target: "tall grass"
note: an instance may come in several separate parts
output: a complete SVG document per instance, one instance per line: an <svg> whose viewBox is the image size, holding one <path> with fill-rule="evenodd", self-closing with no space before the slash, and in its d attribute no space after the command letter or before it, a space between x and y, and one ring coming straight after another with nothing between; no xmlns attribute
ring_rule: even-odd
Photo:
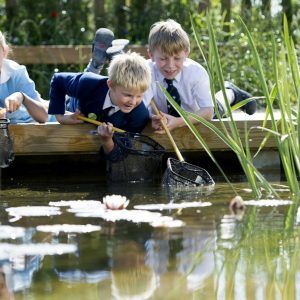
<svg viewBox="0 0 300 300"><path fill-rule="evenodd" d="M273 68L275 76L275 85L277 92L274 102L269 91L267 81L264 74L261 61L250 33L244 22L240 19L243 28L248 38L258 71L257 75L260 79L262 89L266 100L267 112L266 118L270 114L272 131L268 131L275 137L285 176L289 186L292 196L300 196L300 191L298 179L300 172L299 124L300 86L300 75L299 68L293 41L289 34L286 17L284 17L284 43L279 49L273 37L273 49L272 54L273 64ZM276 100L281 114L279 122L275 120L273 105ZM297 103L294 108L291 102L291 95L296 94ZM293 81L292 87L288 84L289 80Z"/></svg>
<svg viewBox="0 0 300 300"><path fill-rule="evenodd" d="M273 51L272 55L273 59L274 71L276 75L276 81L272 86L271 91L264 74L263 67L251 35L245 23L240 19L241 25L247 36L256 66L257 71L266 104L266 119L270 116L271 122L271 128L265 128L266 120L261 126L257 128L265 131L268 138L271 134L275 137L279 154L281 159L286 179L292 195L300 195L298 177L300 173L299 164L300 155L299 146L299 117L300 77L296 54L293 42L289 35L286 19L284 19L284 38L285 44L281 46L279 56L275 42L273 39ZM165 89L161 85L161 88L168 98L168 100L184 120L196 138L218 166L205 142L196 128L188 118L191 116L210 130L236 154L254 195L258 200L262 195L261 189L264 189L271 195L278 197L278 195L273 187L258 170L253 163L253 157L250 150L249 142L252 128L247 129L247 122L245 119L245 140L243 141L240 136L232 113L232 109L226 95L224 83L224 78L214 30L209 16L206 16L206 22L209 35L209 45L208 58L206 58L200 37L199 37L197 25L191 16L192 27L198 47L205 63L210 78L211 90L213 97L213 101L216 107L215 90L215 85L219 84L224 95L227 114L230 122L224 122L221 117L218 111L216 113L222 129L217 128L213 123L206 120L193 113L183 111L171 97L170 98ZM273 105L276 100L281 112L281 118L277 121L275 115L275 111ZM291 104L290 97L292 93L296 93L298 102L295 108ZM292 77L294 90L290 91L290 85L287 84ZM259 151L263 149L266 139L262 141ZM246 104L249 99L241 104Z"/></svg>

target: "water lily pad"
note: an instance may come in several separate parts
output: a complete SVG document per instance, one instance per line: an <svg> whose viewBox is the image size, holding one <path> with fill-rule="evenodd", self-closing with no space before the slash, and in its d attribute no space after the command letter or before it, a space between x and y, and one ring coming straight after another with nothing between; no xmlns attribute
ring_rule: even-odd
<svg viewBox="0 0 300 300"><path fill-rule="evenodd" d="M181 203L175 203L159 204L155 204L135 205L134 207L135 209L150 210L158 210L177 209L187 208L200 207L210 206L213 205L209 202L183 202Z"/></svg>
<svg viewBox="0 0 300 300"><path fill-rule="evenodd" d="M9 215L18 217L27 216L43 216L60 215L61 213L59 208L58 207L40 206L22 206L18 207L14 207L6 208L6 210L9 214Z"/></svg>
<svg viewBox="0 0 300 300"><path fill-rule="evenodd" d="M56 224L52 225L40 225L35 228L39 231L46 232L50 232L58 234L59 232L72 233L87 233L101 230L101 226L99 226L88 224L84 225L74 224Z"/></svg>
<svg viewBox="0 0 300 300"><path fill-rule="evenodd" d="M245 206L246 205L259 206L274 206L289 205L293 203L292 201L288 200L273 200L266 199L262 200L254 200L244 201Z"/></svg>

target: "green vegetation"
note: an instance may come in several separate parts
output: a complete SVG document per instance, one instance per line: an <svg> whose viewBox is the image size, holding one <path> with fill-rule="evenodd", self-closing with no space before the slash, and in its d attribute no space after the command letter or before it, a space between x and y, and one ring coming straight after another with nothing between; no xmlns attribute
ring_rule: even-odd
<svg viewBox="0 0 300 300"><path fill-rule="evenodd" d="M300 17L299 2L295 1L240 1L234 4L230 1L161 0L144 1L136 0L81 0L56 0L50 1L42 0L38 1L30 0L0 0L0 29L6 33L9 42L13 45L68 45L91 44L96 28L107 27L113 30L117 38L128 38L132 44L146 45L150 26L155 22L162 19L172 18L181 23L184 29L191 35L193 34L190 21L189 12L192 12L197 27L198 33L203 42L203 48L207 50L209 46L209 37L207 28L202 20L207 9L210 11L212 23L214 27L225 79L233 82L255 95L261 95L260 81L256 73L256 66L248 46L249 41L238 20L241 15L249 30L256 45L268 83L275 82L272 61L269 56L272 52L272 34L278 45L282 42L282 12L288 12L288 19L289 29L294 39L296 53L300 48L300 32L299 25ZM30 74L37 84L39 91L47 99L50 79L54 71L82 71L84 66L78 65L58 66L37 65L28 67ZM195 42L192 46L191 58L203 64L203 59ZM264 102L260 101L259 105L263 106ZM217 85L217 90L221 87Z"/></svg>
<svg viewBox="0 0 300 300"><path fill-rule="evenodd" d="M299 197L300 191L298 179L300 175L299 161L300 153L299 127L300 83L300 75L297 57L293 42L289 35L286 17L284 19L284 30L283 37L284 43L280 45L280 50L277 54L277 45L273 38L273 71L275 75L275 82L271 87L270 92L266 79L262 63L252 36L244 22L240 18L240 23L247 37L256 67L257 71L256 75L261 85L267 109L266 119L270 115L272 128L268 129L263 126L259 129L267 131L267 138L271 135L275 136L284 172L292 197ZM217 111L223 130L219 130L214 124L203 119L192 113L188 113L182 110L172 98L168 94L166 90L161 86L162 90L167 96L169 101L184 119L189 128L220 170L223 175L227 179L214 157L194 125L189 121L188 116L190 115L208 128L235 152L246 176L249 184L256 198L262 197L261 188L265 189L271 196L278 196L276 192L272 186L257 169L254 165L249 146L249 141L251 137L251 128L247 129L247 121L245 121L246 135L247 139L243 142L240 138L225 91L223 71L214 31L211 21L210 16L206 16L206 22L209 34L209 38L208 59L206 58L205 51L202 46L204 44L199 35L197 25L192 17L191 20L197 44L206 66L210 78L212 95L215 95L216 85L220 85L226 101L227 113L230 120L228 129ZM275 121L274 110L275 102L280 109L281 115L279 122ZM264 139L258 152L264 147L265 140ZM216 107L216 101L213 97L213 100ZM292 98L296 100L293 103Z"/></svg>

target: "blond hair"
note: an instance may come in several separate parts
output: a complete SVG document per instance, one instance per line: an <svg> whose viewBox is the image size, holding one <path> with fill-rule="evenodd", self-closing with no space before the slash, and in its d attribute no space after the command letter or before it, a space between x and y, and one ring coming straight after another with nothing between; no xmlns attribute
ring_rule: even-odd
<svg viewBox="0 0 300 300"><path fill-rule="evenodd" d="M121 86L121 87L136 90L141 92L145 92L149 87L151 80L151 73L150 68L145 58L137 53L133 52L128 52L122 54L116 55L112 60L108 68L108 75L112 85L112 87Z"/></svg>
<svg viewBox="0 0 300 300"><path fill-rule="evenodd" d="M5 54L6 57L9 51L9 47L6 41L4 34L0 31L0 45Z"/></svg>
<svg viewBox="0 0 300 300"><path fill-rule="evenodd" d="M187 34L183 29L180 24L175 21L171 19L164 21L156 22L151 26L148 41L150 53L158 49L164 53L169 55L173 55L178 53L182 51L189 52L190 50L190 45L189 38Z"/></svg>

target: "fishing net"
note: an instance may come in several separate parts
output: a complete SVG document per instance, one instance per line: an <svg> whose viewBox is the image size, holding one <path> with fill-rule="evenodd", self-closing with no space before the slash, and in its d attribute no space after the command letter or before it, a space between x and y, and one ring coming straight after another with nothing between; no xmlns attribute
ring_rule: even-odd
<svg viewBox="0 0 300 300"><path fill-rule="evenodd" d="M172 158L168 158L167 164L167 168L164 174L162 181L164 185L169 186L203 186L214 185L214 181L208 172L204 169L200 167L190 164L186 162L177 160Z"/></svg>
<svg viewBox="0 0 300 300"><path fill-rule="evenodd" d="M121 159L117 161L112 161L108 160L107 162L108 180L115 182L125 182L154 181L161 176L161 166L162 156L166 150L161 145L149 137L147 136L135 133L127 133L114 133L114 141L120 149L121 153Z"/></svg>
<svg viewBox="0 0 300 300"><path fill-rule="evenodd" d="M9 166L14 159L13 145L12 141L10 137L8 128L9 120L7 119L0 119L0 168L4 168Z"/></svg>

